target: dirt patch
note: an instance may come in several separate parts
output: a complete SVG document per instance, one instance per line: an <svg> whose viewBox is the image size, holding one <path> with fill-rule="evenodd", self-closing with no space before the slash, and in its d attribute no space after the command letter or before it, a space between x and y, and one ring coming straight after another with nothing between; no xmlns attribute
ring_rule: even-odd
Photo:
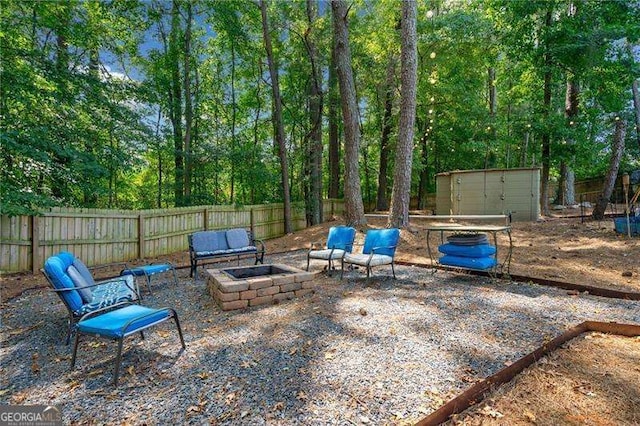
<svg viewBox="0 0 640 426"><path fill-rule="evenodd" d="M640 337L623 337L594 332L575 339L542 359L521 373L513 380L490 394L483 402L456 416L447 425L531 425L535 424L632 425L640 424Z"/></svg>
<svg viewBox="0 0 640 426"><path fill-rule="evenodd" d="M614 232L613 220L594 221L589 219L582 223L580 218L551 218L538 222L516 222L512 224L513 252L510 272L514 274L625 291L640 291L640 237L631 238ZM329 227L344 223L339 218L320 225L311 227L286 236L266 241L267 255L281 252L309 248L310 242L325 241ZM398 248L397 260L426 264L430 263L426 248L426 227L433 222L415 218L409 228L401 233L401 242ZM18 295L27 289L47 286L41 274L15 274L3 277L0 283L0 299L5 301ZM153 262L170 261L177 267L189 265L188 252L181 252L159 258L132 262L128 265L139 265ZM370 218L368 227L379 228L385 226L387 220L380 218ZM506 254L508 243L506 236L500 234L499 245L502 254ZM99 272L106 276L119 274L120 266L104 270ZM439 236L433 235L432 247L438 247ZM359 232L356 241L363 242L363 233Z"/></svg>

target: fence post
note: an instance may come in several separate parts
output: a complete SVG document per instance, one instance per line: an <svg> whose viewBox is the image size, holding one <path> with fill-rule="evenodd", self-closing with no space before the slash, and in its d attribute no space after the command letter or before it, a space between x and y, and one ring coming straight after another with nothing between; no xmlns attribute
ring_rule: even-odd
<svg viewBox="0 0 640 426"><path fill-rule="evenodd" d="M253 207L251 208L250 209L250 230L255 239L256 237L254 229L254 211Z"/></svg>
<svg viewBox="0 0 640 426"><path fill-rule="evenodd" d="M145 244L145 239L144 218L143 214L139 214L138 219L138 255L139 259L144 259L145 252L144 248Z"/></svg>
<svg viewBox="0 0 640 426"><path fill-rule="evenodd" d="M32 271L34 275L38 272L40 264L39 247L39 223L38 216L34 215L31 218L31 240L32 262Z"/></svg>
<svg viewBox="0 0 640 426"><path fill-rule="evenodd" d="M209 208L205 207L203 217L204 222L204 226L203 227L206 232L208 229L208 223L209 219L208 214L208 209Z"/></svg>

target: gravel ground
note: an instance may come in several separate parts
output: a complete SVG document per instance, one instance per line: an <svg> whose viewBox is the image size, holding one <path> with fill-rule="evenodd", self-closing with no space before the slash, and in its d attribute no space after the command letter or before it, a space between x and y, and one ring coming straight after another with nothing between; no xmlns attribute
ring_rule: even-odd
<svg viewBox="0 0 640 426"><path fill-rule="evenodd" d="M192 281L185 270L179 271L179 286L154 280L153 294L144 298L146 306L173 306L179 313L188 349L181 353L176 331L170 321L148 331L145 342L134 336L126 340L120 384L116 390L112 385L112 364L116 343L83 337L75 370L68 371L72 347L63 345L66 310L53 293L37 289L2 305L2 347L0 353L0 403L59 405L66 423L85 424L288 424L411 424L476 382L504 367L564 330L587 319L640 324L640 303L585 295L570 296L563 290L521 283L492 282L487 279L413 267L397 266L395 282L388 268L374 269L374 278L368 282L361 271L349 271L343 279L318 275L316 293L280 304L229 312L220 311L209 296L204 280ZM306 260L303 252L269 256L268 261L303 267Z"/></svg>

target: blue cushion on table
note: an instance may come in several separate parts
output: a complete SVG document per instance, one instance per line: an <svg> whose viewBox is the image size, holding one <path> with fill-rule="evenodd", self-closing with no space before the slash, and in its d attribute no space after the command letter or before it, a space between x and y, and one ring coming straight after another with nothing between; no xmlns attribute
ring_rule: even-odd
<svg viewBox="0 0 640 426"><path fill-rule="evenodd" d="M237 228L226 231L226 236L228 247L231 249L237 249L249 246L250 244L249 238L247 233L245 229Z"/></svg>
<svg viewBox="0 0 640 426"><path fill-rule="evenodd" d="M67 273L67 270L73 261L73 258L69 259L68 256L55 255L48 258L44 265L44 269L56 289L74 288L76 286ZM84 302L77 290L70 290L59 292L62 297L72 311L76 312L81 309Z"/></svg>
<svg viewBox="0 0 640 426"><path fill-rule="evenodd" d="M89 287L90 283L86 280L84 275L73 265L72 265L67 268L67 273L73 282L75 286L82 299L84 303L91 302L92 298L92 289Z"/></svg>
<svg viewBox="0 0 640 426"><path fill-rule="evenodd" d="M209 251L224 250L229 248L227 243L226 232L224 231L201 231L193 234L192 239L192 246L195 252L202 252Z"/></svg>
<svg viewBox="0 0 640 426"><path fill-rule="evenodd" d="M448 244L443 244L438 247L438 250L442 253L450 255L465 257L476 258L491 256L496 253L496 247L492 245L487 244L473 245L468 246L458 245L447 243Z"/></svg>
<svg viewBox="0 0 640 426"><path fill-rule="evenodd" d="M98 335L105 337L116 338L122 337L126 334L139 330L150 324L163 320L170 316L170 311L165 309L153 309L138 305L129 305L129 306L115 310L81 321L77 324L78 330L84 333ZM133 321L127 328L123 328L129 321Z"/></svg>
<svg viewBox="0 0 640 426"><path fill-rule="evenodd" d="M167 271L171 269L171 265L166 263L162 264L158 264L148 265L127 269L122 271L121 275L133 275L138 276L151 275Z"/></svg>
<svg viewBox="0 0 640 426"><path fill-rule="evenodd" d="M444 265L467 268L472 269L482 270L489 269L496 266L496 259L493 257L485 257L475 258L458 256L450 255L445 255L438 260L440 264Z"/></svg>

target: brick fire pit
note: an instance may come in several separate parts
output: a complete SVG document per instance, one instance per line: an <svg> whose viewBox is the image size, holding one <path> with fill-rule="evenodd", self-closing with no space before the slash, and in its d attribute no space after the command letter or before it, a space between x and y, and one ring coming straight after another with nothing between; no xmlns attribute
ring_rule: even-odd
<svg viewBox="0 0 640 426"><path fill-rule="evenodd" d="M287 300L313 292L315 274L282 264L272 264L268 265L261 265L220 269L207 269L207 285L210 293L222 310L231 310L272 303L277 303L283 300Z"/></svg>

